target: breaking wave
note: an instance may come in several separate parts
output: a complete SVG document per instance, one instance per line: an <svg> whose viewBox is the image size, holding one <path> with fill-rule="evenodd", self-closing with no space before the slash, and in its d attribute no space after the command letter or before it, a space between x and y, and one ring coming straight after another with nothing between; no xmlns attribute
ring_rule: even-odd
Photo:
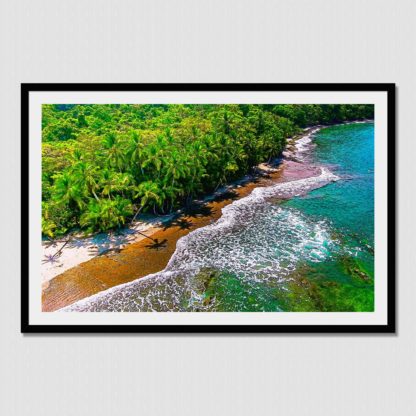
<svg viewBox="0 0 416 416"><path fill-rule="evenodd" d="M296 141L295 146L295 150L293 156L297 159L301 161L303 161L307 160L310 156L310 151L314 144L313 143L313 136L320 130L319 126L318 128L310 130L308 134L302 137Z"/></svg>
<svg viewBox="0 0 416 416"><path fill-rule="evenodd" d="M62 311L106 311L115 312L138 311L181 311L208 310L209 306L203 305L203 296L200 283L196 277L201 270L206 268L232 273L249 285L261 281L271 281L276 284L285 282L300 260L323 261L336 249L337 242L332 239L329 226L323 221L313 221L298 210L274 203L276 199L286 199L301 195L340 179L325 167L321 167L320 175L290 182L286 182L267 187L254 189L250 195L234 202L222 209L222 216L214 223L195 230L178 240L176 250L165 269L162 271L104 291L62 309Z"/></svg>

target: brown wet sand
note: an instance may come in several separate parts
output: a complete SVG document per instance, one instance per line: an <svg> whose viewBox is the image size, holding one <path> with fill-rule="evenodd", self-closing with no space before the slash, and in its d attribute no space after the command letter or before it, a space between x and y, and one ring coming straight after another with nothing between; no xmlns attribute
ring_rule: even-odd
<svg viewBox="0 0 416 416"><path fill-rule="evenodd" d="M42 311L47 312L56 310L111 287L122 284L164 269L174 252L177 240L197 228L203 227L216 220L221 216L221 209L234 201L250 194L254 188L268 186L276 183L290 181L318 175L320 170L314 167L288 160L284 160L278 169L263 171L263 175L256 178L245 184L237 185L215 200L201 205L171 221L162 228L155 228L153 234L150 229L145 233L157 241L146 239L130 244L120 251L96 257L73 268L68 270L52 279L44 285L42 293Z"/></svg>
<svg viewBox="0 0 416 416"><path fill-rule="evenodd" d="M221 216L221 209L235 200L248 195L254 188L268 186L277 183L318 175L320 170L291 161L284 161L278 169L243 185L237 186L215 200L196 207L194 210L180 216L166 225L162 228L156 228L154 233L147 232L156 242L145 238L138 242L128 245L119 252L96 257L62 273L49 281L45 286L42 293L42 311L53 311L116 285L122 284L164 269L175 250L177 240L197 228L203 227L216 220Z"/></svg>

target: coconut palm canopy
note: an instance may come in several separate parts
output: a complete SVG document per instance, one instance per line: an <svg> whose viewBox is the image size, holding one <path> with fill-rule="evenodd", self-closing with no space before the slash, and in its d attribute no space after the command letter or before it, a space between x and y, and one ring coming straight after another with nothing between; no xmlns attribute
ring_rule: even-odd
<svg viewBox="0 0 416 416"><path fill-rule="evenodd" d="M137 217L140 212L165 214L189 203L194 198L213 191L220 186L241 176L260 163L279 156L288 138L306 126L321 123L325 124L373 117L373 105L123 105L94 105L43 105L42 118L42 233L50 238L62 235L74 229L81 229L87 232L104 231L119 227Z"/></svg>

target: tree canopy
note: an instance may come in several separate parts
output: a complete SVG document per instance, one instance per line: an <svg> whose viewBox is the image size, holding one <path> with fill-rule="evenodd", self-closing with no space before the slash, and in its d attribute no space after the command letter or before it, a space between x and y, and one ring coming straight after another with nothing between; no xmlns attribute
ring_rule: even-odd
<svg viewBox="0 0 416 416"><path fill-rule="evenodd" d="M333 123L373 117L373 105L129 105L120 104L104 105L42 105L42 233L53 238L74 229L81 229L87 232L103 231L122 226L142 212L165 214L184 205L199 195L211 192L220 186L241 176L260 163L278 156L284 148L287 138L299 132L300 128L320 123Z"/></svg>

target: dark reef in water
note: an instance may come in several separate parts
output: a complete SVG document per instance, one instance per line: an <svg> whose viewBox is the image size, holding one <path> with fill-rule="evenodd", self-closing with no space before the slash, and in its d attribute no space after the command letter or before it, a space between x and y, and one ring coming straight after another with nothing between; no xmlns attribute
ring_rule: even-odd
<svg viewBox="0 0 416 416"><path fill-rule="evenodd" d="M248 196L234 201L223 208L219 219L203 227L195 229L177 241L175 252L164 270L126 284L115 287L83 300L65 309L69 311L151 311L286 312L356 312L374 311L374 126L370 124L337 126L324 129L313 138L317 130L310 132L295 143L292 154L306 167L318 167L320 175L289 181L284 181L264 187L255 187ZM344 176L349 177L348 181L339 180Z"/></svg>

